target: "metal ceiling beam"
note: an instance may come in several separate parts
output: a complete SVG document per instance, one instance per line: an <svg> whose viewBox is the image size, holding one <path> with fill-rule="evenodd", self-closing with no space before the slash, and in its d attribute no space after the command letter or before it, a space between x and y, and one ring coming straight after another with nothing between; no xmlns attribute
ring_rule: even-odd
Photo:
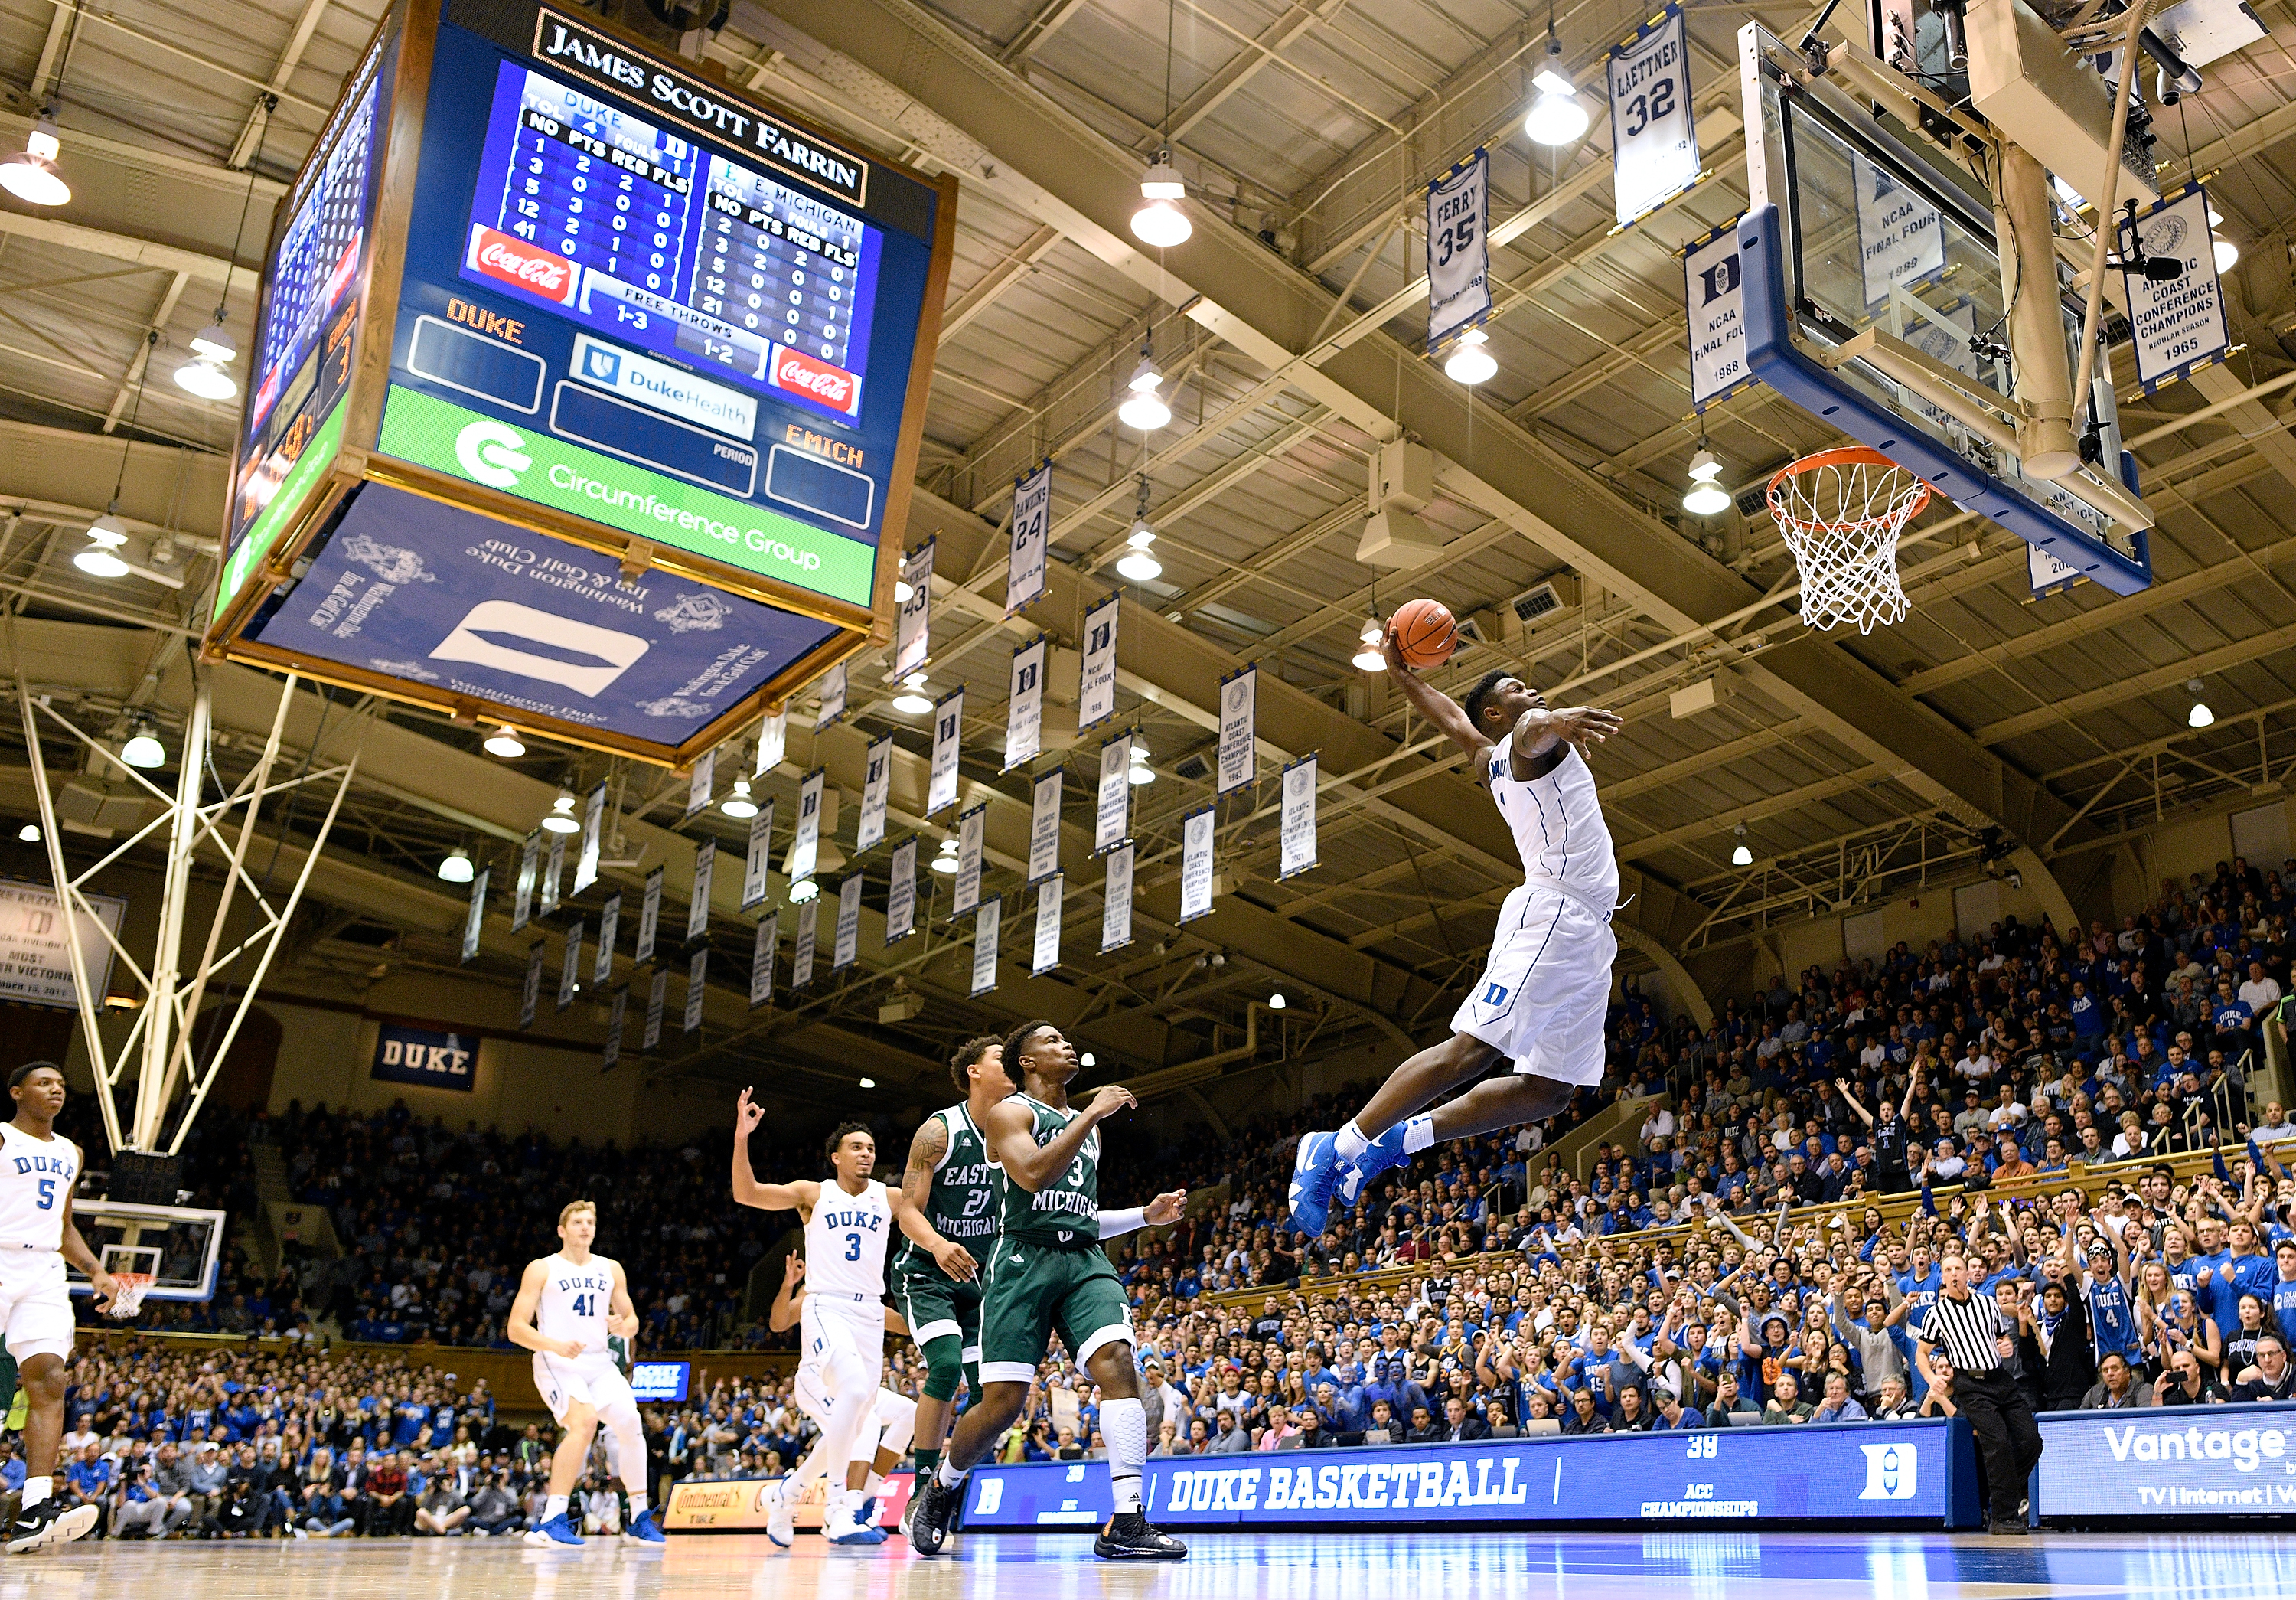
<svg viewBox="0 0 2296 1600"><path fill-rule="evenodd" d="M2180 661L2122 678L2091 690L2056 700L2045 706L1981 726L1975 733L1987 744L2003 743L2062 724L2069 725L2090 712L2169 690L2180 690L2185 681L2296 648L2296 627L2284 627L2188 657Z"/></svg>
<svg viewBox="0 0 2296 1600"><path fill-rule="evenodd" d="M938 347L946 348L961 330L989 308L1005 291L1029 275L1033 267L1061 243L1062 236L1057 229L1047 226L1040 226L987 273L947 308L940 325Z"/></svg>
<svg viewBox="0 0 2296 1600"><path fill-rule="evenodd" d="M246 168L271 115L271 97L285 92L331 0L308 0L268 80L267 88L258 93L225 164L235 170Z"/></svg>
<svg viewBox="0 0 2296 1600"><path fill-rule="evenodd" d="M0 211L0 231L46 245L127 262L159 272L176 273L220 290L233 265L221 258L53 217L12 211ZM242 286L252 290L251 275L242 275Z"/></svg>
<svg viewBox="0 0 2296 1600"><path fill-rule="evenodd" d="M154 172L240 195L251 187L258 199L277 200L287 187L278 180L233 170L211 160L106 137L73 128L62 134L66 150L73 159L96 159L131 168ZM31 126L31 119L0 111L0 136L19 148Z"/></svg>

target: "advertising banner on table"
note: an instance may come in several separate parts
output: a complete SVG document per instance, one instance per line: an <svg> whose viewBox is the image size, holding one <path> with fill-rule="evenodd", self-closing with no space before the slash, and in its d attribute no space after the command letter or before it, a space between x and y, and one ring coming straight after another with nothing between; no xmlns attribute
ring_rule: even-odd
<svg viewBox="0 0 2296 1600"><path fill-rule="evenodd" d="M2231 339L2209 219L2210 201L2200 185L2190 185L2136 217L2136 234L2144 255L2180 259L2185 269L2181 277L2164 283L2152 283L2141 273L2123 273L2137 377L2148 395L2225 357ZM2120 224L2125 257L2127 224Z"/></svg>
<svg viewBox="0 0 2296 1600"><path fill-rule="evenodd" d="M555 1009L562 1012L572 1004L578 989L580 974L579 969L586 924L584 919L577 919L566 931L562 948L561 970Z"/></svg>
<svg viewBox="0 0 2296 1600"><path fill-rule="evenodd" d="M832 972L841 971L857 960L857 933L863 901L864 875L857 871L840 883L832 952Z"/></svg>
<svg viewBox="0 0 2296 1600"><path fill-rule="evenodd" d="M657 967L652 974L642 1037L642 1048L650 1052L659 1046L665 1014L668 967Z"/></svg>
<svg viewBox="0 0 2296 1600"><path fill-rule="evenodd" d="M1312 753L1284 767L1282 780L1280 881L1317 866L1316 795L1319 766L1317 755Z"/></svg>
<svg viewBox="0 0 2296 1600"><path fill-rule="evenodd" d="M693 764L687 797L683 816L688 818L707 808L713 800L717 750L713 748L701 753Z"/></svg>
<svg viewBox="0 0 2296 1600"><path fill-rule="evenodd" d="M703 840L696 845L687 917L683 942L689 943L706 936L709 919L710 901L718 849L714 840Z"/></svg>
<svg viewBox="0 0 2296 1600"><path fill-rule="evenodd" d="M783 875L793 884L813 878L816 870L825 778L824 769L816 768L801 780L796 829Z"/></svg>
<svg viewBox="0 0 2296 1600"><path fill-rule="evenodd" d="M1130 944L1132 936L1132 901L1136 843L1129 841L1107 853L1103 886L1103 909L1101 933L1101 951L1104 954Z"/></svg>
<svg viewBox="0 0 2296 1600"><path fill-rule="evenodd" d="M768 891L771 862L770 852L776 802L767 798L750 822L746 841L741 907L745 910L763 901Z"/></svg>
<svg viewBox="0 0 2296 1600"><path fill-rule="evenodd" d="M848 689L848 668L846 663L840 662L827 671L819 681L819 703L815 726L816 732L820 732L841 719L845 712Z"/></svg>
<svg viewBox="0 0 2296 1600"><path fill-rule="evenodd" d="M466 1092L474 1090L478 1043L476 1036L459 1032L432 1030L386 1022L378 1024L377 1042L370 1075L374 1080Z"/></svg>
<svg viewBox="0 0 2296 1600"><path fill-rule="evenodd" d="M601 1073L611 1071L618 1066L627 1017L627 989L626 985L615 989L612 994L607 1033L601 1056Z"/></svg>
<svg viewBox="0 0 2296 1600"><path fill-rule="evenodd" d="M1037 905L1032 951L1032 973L1040 974L1057 966L1060 961L1061 920L1065 875L1056 873L1037 884Z"/></svg>
<svg viewBox="0 0 2296 1600"><path fill-rule="evenodd" d="M787 710L785 706L780 710L769 712L762 719L759 726L753 776L764 776L778 767L786 758Z"/></svg>
<svg viewBox="0 0 2296 1600"><path fill-rule="evenodd" d="M1172 1529L1300 1527L1353 1531L1378 1525L1507 1526L1580 1522L1690 1524L1833 1522L1851 1525L1973 1526L1978 1520L1974 1458L1965 1422L1951 1420L1650 1432L1150 1459L1144 1490L1144 1508L1158 1526ZM963 1523L969 1531L1097 1527L1111 1509L1105 1462L1054 1462L976 1467L967 1487ZM2050 1414L2087 1419L2112 1413Z"/></svg>
<svg viewBox="0 0 2296 1600"><path fill-rule="evenodd" d="M603 988L611 982L613 973L613 964L619 936L619 926L621 907L621 896L618 890L607 898L601 909L599 936L593 977L594 985Z"/></svg>
<svg viewBox="0 0 2296 1600"><path fill-rule="evenodd" d="M511 931L514 933L523 930L531 918L536 890L540 872L542 834L538 828L530 833L522 842L514 890Z"/></svg>
<svg viewBox="0 0 2296 1600"><path fill-rule="evenodd" d="M1181 876L1179 919L1184 923L1211 911L1215 822L1213 807L1206 806L1183 818L1183 857Z"/></svg>
<svg viewBox="0 0 2296 1600"><path fill-rule="evenodd" d="M556 910L560 902L560 890L563 871L567 835L553 832L549 837L539 879L537 903L537 915L549 915Z"/></svg>
<svg viewBox="0 0 2296 1600"><path fill-rule="evenodd" d="M1693 408L1701 411L1756 382L1746 364L1742 283L1736 240L1738 218L1734 218L1692 240L1684 252L1691 389Z"/></svg>
<svg viewBox="0 0 2296 1600"><path fill-rule="evenodd" d="M959 850L951 918L976 909L980 902L985 839L985 815L987 808L985 802L963 814L959 820Z"/></svg>
<svg viewBox="0 0 2296 1600"><path fill-rule="evenodd" d="M1063 772L1057 768L1038 778L1033 787L1028 879L1032 884L1059 870L1060 821Z"/></svg>
<svg viewBox="0 0 2296 1600"><path fill-rule="evenodd" d="M636 963L642 964L652 959L655 949L663 890L664 868L657 866L648 873L644 883L633 958Z"/></svg>
<svg viewBox="0 0 2296 1600"><path fill-rule="evenodd" d="M1002 896L988 898L981 903L976 911L972 965L970 993L975 997L995 990L996 985L996 969L1000 932Z"/></svg>
<svg viewBox="0 0 2296 1600"><path fill-rule="evenodd" d="M931 750L929 781L925 814L929 816L957 802L959 782L959 769L965 692L961 686L943 698L934 708L933 736Z"/></svg>
<svg viewBox="0 0 2296 1600"><path fill-rule="evenodd" d="M896 624L896 639L892 674L897 678L922 669L929 657L932 582L937 537L905 556L901 569L901 579L908 587L908 597L898 604Z"/></svg>
<svg viewBox="0 0 2296 1600"><path fill-rule="evenodd" d="M793 952L792 989L803 989L811 986L816 947L819 899L817 896L804 902L799 912L796 940Z"/></svg>
<svg viewBox="0 0 2296 1600"><path fill-rule="evenodd" d="M1117 678L1116 648L1120 611L1119 595L1110 595L1086 612L1083 621L1078 715L1079 730L1090 729L1115 715Z"/></svg>
<svg viewBox="0 0 2296 1600"><path fill-rule="evenodd" d="M856 838L856 850L865 852L882 841L885 832L890 794L890 758L893 742L890 734L868 744L866 751L864 788Z"/></svg>
<svg viewBox="0 0 2296 1600"><path fill-rule="evenodd" d="M570 893L579 895L597 880L603 816L606 801L606 784L602 780L591 791L586 800L580 842Z"/></svg>
<svg viewBox="0 0 2296 1600"><path fill-rule="evenodd" d="M759 922L756 930L750 983L750 1005L751 1009L772 1002L778 942L778 909Z"/></svg>
<svg viewBox="0 0 2296 1600"><path fill-rule="evenodd" d="M1095 809L1095 853L1104 853L1128 837L1130 785L1128 776L1132 736L1128 731L1105 741L1102 746Z"/></svg>
<svg viewBox="0 0 2296 1600"><path fill-rule="evenodd" d="M1460 333L1485 320L1494 305L1489 280L1488 232L1489 157L1480 147L1469 159L1428 185L1426 207L1426 269L1429 284L1428 350L1439 351Z"/></svg>
<svg viewBox="0 0 2296 1600"><path fill-rule="evenodd" d="M706 995L706 972L709 948L705 945L693 951L690 961L687 989L685 993L682 1032L695 1033L701 1029Z"/></svg>
<svg viewBox="0 0 2296 1600"><path fill-rule="evenodd" d="M2154 1407L2044 1413L2039 1419L2044 1452L2036 1477L2035 1511L2043 1518L2214 1518L2267 1514L2284 1521L2296 1509L2296 1403Z"/></svg>
<svg viewBox="0 0 2296 1600"><path fill-rule="evenodd" d="M531 944L521 994L521 1005L519 1026L521 1030L530 1028L536 1020L543 977L545 941L538 939Z"/></svg>
<svg viewBox="0 0 2296 1600"><path fill-rule="evenodd" d="M1052 463L1046 458L1031 472L1016 480L1013 507L1005 609L1008 616L1040 598L1046 587Z"/></svg>
<svg viewBox="0 0 2296 1600"><path fill-rule="evenodd" d="M1047 652L1047 638L1042 635L1013 652L1008 695L1008 722L1003 769L1007 771L1033 759L1040 752L1044 673Z"/></svg>
<svg viewBox="0 0 2296 1600"><path fill-rule="evenodd" d="M885 942L889 946L915 931L915 915L917 839L914 834L893 850L887 904Z"/></svg>
<svg viewBox="0 0 2296 1600"><path fill-rule="evenodd" d="M660 1525L665 1530L685 1534L730 1533L756 1535L767 1530L783 1479L688 1479L671 1484L667 1502L660 1509ZM886 1475L879 1495L875 1525L890 1530L900 1527L911 1498L914 1475L906 1469ZM826 1503L817 1481L808 1497L791 1509L791 1525L800 1530L818 1530L825 1520ZM635 1393L639 1374L654 1363L636 1362L632 1381ZM682 1404L687 1396L681 1391L673 1399Z"/></svg>
<svg viewBox="0 0 2296 1600"><path fill-rule="evenodd" d="M1674 3L1609 53L1607 77L1613 146L1615 217L1619 226L1627 227L1696 182L1701 168L1693 116L1686 31L1681 6Z"/></svg>
<svg viewBox="0 0 2296 1600"><path fill-rule="evenodd" d="M477 955L480 941L491 872L491 867L481 867L473 880L461 945L460 960L466 964ZM4 894L5 887L0 885L0 894ZM69 987L69 968L65 974Z"/></svg>
<svg viewBox="0 0 2296 1600"><path fill-rule="evenodd" d="M1257 667L1246 667L1221 681L1216 793L1222 796L1250 785L1256 776L1255 721Z"/></svg>

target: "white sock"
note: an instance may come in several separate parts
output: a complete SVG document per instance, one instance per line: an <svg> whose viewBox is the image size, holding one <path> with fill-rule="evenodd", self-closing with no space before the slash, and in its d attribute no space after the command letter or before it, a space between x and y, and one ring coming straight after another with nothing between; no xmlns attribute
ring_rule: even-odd
<svg viewBox="0 0 2296 1600"><path fill-rule="evenodd" d="M644 1489L625 1489L628 1504L630 1518L634 1521L649 1508L649 1496Z"/></svg>
<svg viewBox="0 0 2296 1600"><path fill-rule="evenodd" d="M52 1476L28 1476L24 1481L21 1492L20 1511L28 1513L50 1497L53 1488Z"/></svg>
<svg viewBox="0 0 2296 1600"><path fill-rule="evenodd" d="M545 1500L544 1518L545 1522L562 1516L567 1513L570 1497L562 1495L548 1495Z"/></svg>
<svg viewBox="0 0 2296 1600"><path fill-rule="evenodd" d="M1352 1119L1335 1134L1335 1154L1343 1161L1352 1162L1359 1160L1367 1147L1369 1141L1360 1129L1356 1120Z"/></svg>
<svg viewBox="0 0 2296 1600"><path fill-rule="evenodd" d="M962 1486L966 1475L965 1471L956 1466L952 1457L945 1454L936 1471L936 1481L945 1489L955 1489Z"/></svg>
<svg viewBox="0 0 2296 1600"><path fill-rule="evenodd" d="M884 1476L873 1469L868 1473L862 1492L865 1496L875 1496L882 1493L884 1483Z"/></svg>
<svg viewBox="0 0 2296 1600"><path fill-rule="evenodd" d="M1431 1114L1421 1114L1409 1119L1405 1125L1404 1149L1407 1154L1415 1154L1429 1149L1435 1142Z"/></svg>
<svg viewBox="0 0 2296 1600"><path fill-rule="evenodd" d="M1142 1506L1141 1485L1147 1449L1144 1407L1137 1398L1103 1399L1101 1409L1101 1425L1108 1441L1108 1456L1113 1508L1118 1515L1140 1512Z"/></svg>

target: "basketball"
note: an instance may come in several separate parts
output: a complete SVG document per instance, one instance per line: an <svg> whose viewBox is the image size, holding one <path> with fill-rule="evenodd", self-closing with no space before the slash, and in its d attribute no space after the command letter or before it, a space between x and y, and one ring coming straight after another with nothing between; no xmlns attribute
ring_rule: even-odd
<svg viewBox="0 0 2296 1600"><path fill-rule="evenodd" d="M1458 644L1458 628L1452 614L1440 602L1422 597L1406 603L1395 612L1390 627L1404 661L1417 671L1439 668L1449 660Z"/></svg>

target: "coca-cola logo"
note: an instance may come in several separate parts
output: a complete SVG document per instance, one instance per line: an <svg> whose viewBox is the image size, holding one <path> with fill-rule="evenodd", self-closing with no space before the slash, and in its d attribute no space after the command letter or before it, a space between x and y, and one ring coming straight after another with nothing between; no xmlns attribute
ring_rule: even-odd
<svg viewBox="0 0 2296 1600"><path fill-rule="evenodd" d="M776 353L774 367L774 381L779 387L814 397L826 405L849 414L854 408L857 384L854 375L839 367L814 360L786 346Z"/></svg>
<svg viewBox="0 0 2296 1600"><path fill-rule="evenodd" d="M570 300L575 272L574 264L555 254L536 249L513 237L490 229L480 228L474 240L470 264L485 275L521 286L534 293L562 302Z"/></svg>

